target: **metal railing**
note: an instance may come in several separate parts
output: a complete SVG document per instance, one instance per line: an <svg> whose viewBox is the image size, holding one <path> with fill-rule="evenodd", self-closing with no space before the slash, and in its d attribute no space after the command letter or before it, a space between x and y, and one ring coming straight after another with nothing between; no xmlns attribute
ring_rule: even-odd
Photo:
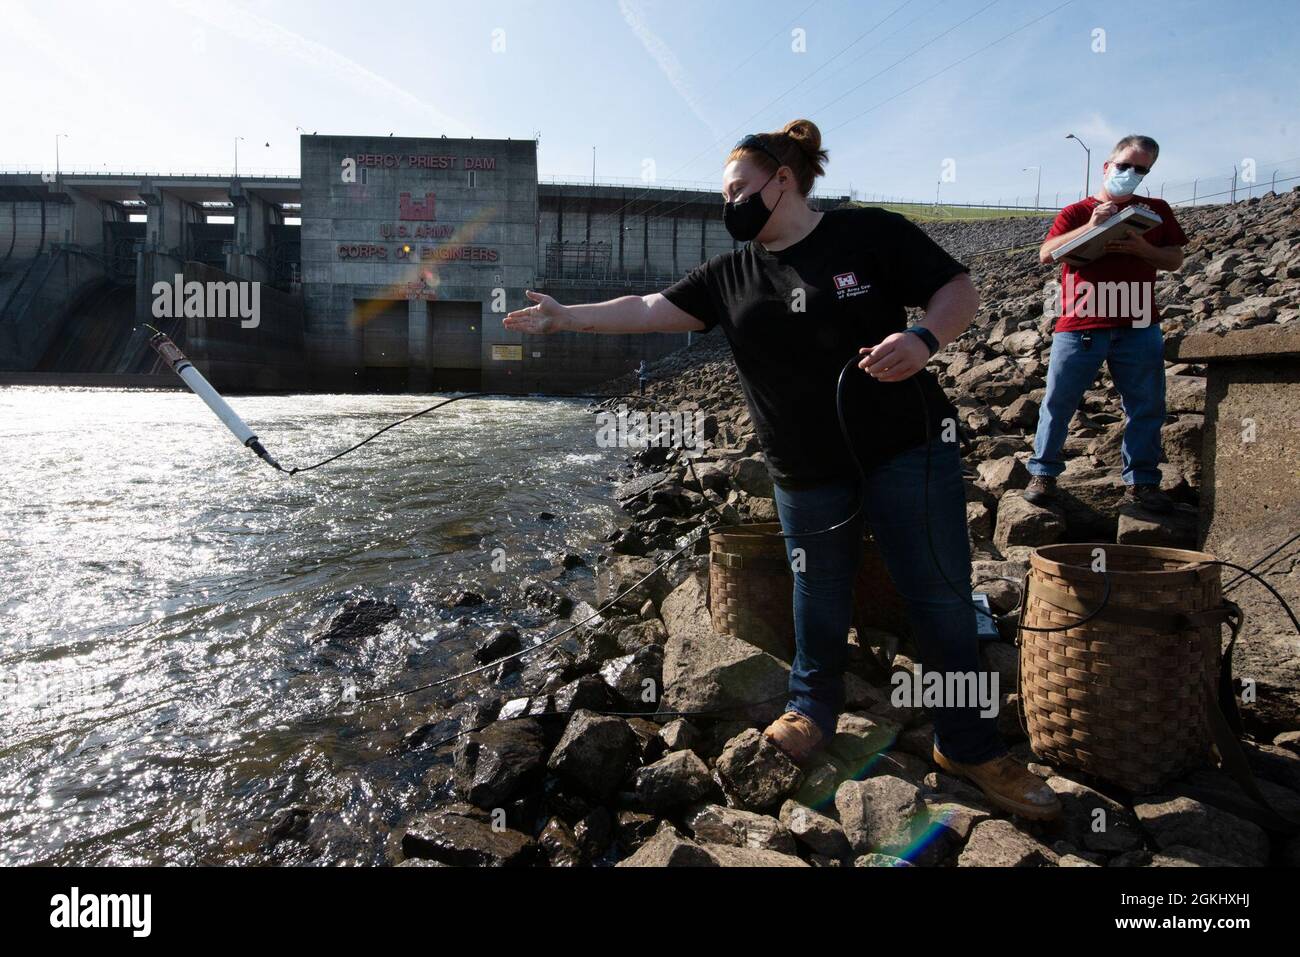
<svg viewBox="0 0 1300 957"><path fill-rule="evenodd" d="M146 170L104 166L97 169L60 168L57 175L62 179L73 177L81 178L96 177L214 179L236 179L233 169L208 171L202 170ZM241 180L250 179L288 181L300 180L300 174L288 168L241 168L237 178ZM0 167L0 174L23 175L39 175L55 172L47 165L13 165Z"/></svg>

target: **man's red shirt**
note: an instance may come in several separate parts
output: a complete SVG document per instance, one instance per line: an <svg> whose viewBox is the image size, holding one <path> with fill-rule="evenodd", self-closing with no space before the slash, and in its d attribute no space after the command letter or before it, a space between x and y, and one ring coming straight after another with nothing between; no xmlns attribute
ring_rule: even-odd
<svg viewBox="0 0 1300 957"><path fill-rule="evenodd" d="M1062 263L1061 282L1061 313L1055 324L1055 331L1076 331L1130 326L1133 322L1133 316L1108 316L1108 297L1095 295L1095 284L1102 282L1144 283L1141 294L1151 306L1151 322L1159 322L1159 312L1154 303L1154 288L1157 272L1152 264L1137 256L1121 253L1108 253L1079 268ZM1155 247L1184 246L1188 241L1168 204L1160 199L1134 195L1114 202L1121 210L1134 203L1147 206L1159 215L1163 222L1145 233L1144 238ZM1045 238L1050 238L1064 234L1086 224L1100 201L1090 196L1061 210ZM1091 315L1076 315L1076 311L1083 313L1091 311ZM1090 302L1083 301L1089 295Z"/></svg>

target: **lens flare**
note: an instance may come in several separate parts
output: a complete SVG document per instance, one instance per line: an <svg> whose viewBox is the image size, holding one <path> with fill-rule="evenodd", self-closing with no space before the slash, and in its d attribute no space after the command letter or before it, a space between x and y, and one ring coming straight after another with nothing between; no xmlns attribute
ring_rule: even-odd
<svg viewBox="0 0 1300 957"><path fill-rule="evenodd" d="M428 262L412 261L395 264L400 266L400 279L382 289L374 296L356 304L349 322L351 330L362 330L373 320L383 315L391 302L414 299L436 299L441 278L436 258ZM498 206L486 206L475 216L461 225L442 243L423 247L420 253L472 243L500 210ZM401 255L405 257L416 256L416 247L407 241L401 245Z"/></svg>

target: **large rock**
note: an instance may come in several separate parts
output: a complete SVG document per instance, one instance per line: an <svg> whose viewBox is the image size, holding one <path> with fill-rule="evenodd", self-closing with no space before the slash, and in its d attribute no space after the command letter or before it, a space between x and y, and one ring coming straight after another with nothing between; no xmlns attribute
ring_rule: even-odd
<svg viewBox="0 0 1300 957"><path fill-rule="evenodd" d="M723 844L706 844L701 847L720 867L809 867L807 863L795 856L768 849L762 849L750 847L740 847Z"/></svg>
<svg viewBox="0 0 1300 957"><path fill-rule="evenodd" d="M1236 862L1222 858L1199 849L1182 845L1173 845L1152 856L1149 866L1154 867L1216 867L1214 868L1241 866Z"/></svg>
<svg viewBox="0 0 1300 957"><path fill-rule="evenodd" d="M788 855L796 854L795 838L782 822L768 815L708 803L693 810L686 816L686 823L695 839L705 845L727 845L773 851Z"/></svg>
<svg viewBox="0 0 1300 957"><path fill-rule="evenodd" d="M634 612L639 610L646 600L651 600L657 605L667 596L668 582L662 570L656 570L656 563L646 558L628 555L614 555L609 562L600 564L596 572L597 593L599 604L603 605L631 587L631 592L618 600L617 606ZM635 584L645 576L649 576L643 583Z"/></svg>
<svg viewBox="0 0 1300 957"><path fill-rule="evenodd" d="M391 603L365 598L347 602L333 617L315 641L327 641L342 647L352 647L369 637L380 633L387 624L400 616L400 609Z"/></svg>
<svg viewBox="0 0 1300 957"><path fill-rule="evenodd" d="M1001 498L998 505L997 517L993 541L1001 551L1012 545L1039 546L1060 542L1065 532L1065 523L1057 512L1037 506L1024 499L1020 491L1007 491Z"/></svg>
<svg viewBox="0 0 1300 957"><path fill-rule="evenodd" d="M1051 776L1046 782L1061 801L1066 839L1073 845L1097 852L1118 853L1134 849L1142 845L1142 836L1136 819L1130 811L1118 802L1085 785L1061 776Z"/></svg>
<svg viewBox="0 0 1300 957"><path fill-rule="evenodd" d="M734 709L734 716L765 724L776 718L784 708L781 698L788 685L788 666L773 656L737 638L716 634L711 627L704 581L694 574L687 577L662 603L661 612L668 634L662 672L664 685L663 704L667 710L686 711Z"/></svg>
<svg viewBox="0 0 1300 957"><path fill-rule="evenodd" d="M667 633L662 622L657 618L653 618L629 626L620 630L617 636L617 646L624 654L631 654L650 644L663 645L667 639Z"/></svg>
<svg viewBox="0 0 1300 957"><path fill-rule="evenodd" d="M1021 356L1037 355L1043 349L1043 338L1036 329L1027 329L1007 335L1001 342L1003 350L1010 355Z"/></svg>
<svg viewBox="0 0 1300 957"><path fill-rule="evenodd" d="M1032 395L1026 394L1018 397L1005 407L997 410L997 417L1000 424L1008 430L1019 430L1027 432L1032 432L1036 430L1039 413L1040 401Z"/></svg>
<svg viewBox="0 0 1300 957"><path fill-rule="evenodd" d="M707 765L691 750L680 750L671 752L653 763L640 768L636 776L635 792L640 805L660 813L676 809L701 800L716 789Z"/></svg>
<svg viewBox="0 0 1300 957"><path fill-rule="evenodd" d="M877 756L894 745L903 730L898 723L878 716L846 712L838 716L835 734L825 744L826 753L839 759L852 769L863 769Z"/></svg>
<svg viewBox="0 0 1300 957"><path fill-rule="evenodd" d="M840 823L854 851L859 854L878 852L897 855L924 832L928 816L916 785L894 775L882 775L861 781L844 781L835 792L835 806Z"/></svg>
<svg viewBox="0 0 1300 957"><path fill-rule="evenodd" d="M605 683L618 695L630 710L653 711L657 709L662 692L662 677L663 647L656 644L648 644L634 653L610 660L601 665L600 674Z"/></svg>
<svg viewBox="0 0 1300 957"><path fill-rule="evenodd" d="M979 802L986 799L980 793L978 799L962 800L942 795L928 796L925 801L929 819L929 826L936 839L946 837L947 849L963 846L977 825L992 817L992 812Z"/></svg>
<svg viewBox="0 0 1300 957"><path fill-rule="evenodd" d="M749 728L730 740L718 758L715 767L725 792L734 805L743 809L760 811L771 807L793 792L799 786L802 776L800 769L783 753L755 729Z"/></svg>
<svg viewBox="0 0 1300 957"><path fill-rule="evenodd" d="M977 824L958 860L958 867L1028 867L1051 866L1057 864L1058 856L1048 847L1017 828L1009 820L993 819Z"/></svg>
<svg viewBox="0 0 1300 957"><path fill-rule="evenodd" d="M490 663L520 650L522 646L519 631L513 626L506 626L494 630L487 637L476 649L474 653L474 659L481 663Z"/></svg>
<svg viewBox="0 0 1300 957"><path fill-rule="evenodd" d="M617 867L719 866L715 858L695 842L683 836L670 825L665 824L654 836L647 840L630 856L618 862Z"/></svg>
<svg viewBox="0 0 1300 957"><path fill-rule="evenodd" d="M679 717L663 725L659 732L661 738L667 751L689 750L694 748L695 744L701 740L701 735L699 730L685 718Z"/></svg>
<svg viewBox="0 0 1300 957"><path fill-rule="evenodd" d="M773 481L762 459L758 457L738 459L733 465L732 480L736 486L750 495L761 498L773 498Z"/></svg>
<svg viewBox="0 0 1300 957"><path fill-rule="evenodd" d="M407 824L401 838L401 846L406 858L431 859L452 866L494 867L526 865L534 861L538 847L530 836L508 828L496 829L488 816L464 805L453 805L436 811L419 814Z"/></svg>
<svg viewBox="0 0 1300 957"><path fill-rule="evenodd" d="M1206 382L1205 377L1182 375L1166 375L1166 411L1170 413L1190 413L1203 414L1205 410Z"/></svg>
<svg viewBox="0 0 1300 957"><path fill-rule="evenodd" d="M599 677L594 675L586 675L566 684L557 689L552 695L555 711L561 713L571 713L583 709L594 711L614 710L618 701L610 687Z"/></svg>
<svg viewBox="0 0 1300 957"><path fill-rule="evenodd" d="M1193 488L1200 488L1201 459L1203 443L1204 415L1180 414L1176 420L1165 424L1162 429L1162 444L1166 461L1178 468Z"/></svg>
<svg viewBox="0 0 1300 957"><path fill-rule="evenodd" d="M533 719L494 722L483 729L467 736L456 752L457 770L467 778L464 785L465 796L471 804L488 809L503 806L524 788L532 785L540 776L546 761L544 736L540 725Z"/></svg>
<svg viewBox="0 0 1300 957"><path fill-rule="evenodd" d="M537 840L551 867L575 867L583 864L583 854L571 830L566 823L557 817L552 817L546 824Z"/></svg>
<svg viewBox="0 0 1300 957"><path fill-rule="evenodd" d="M1180 778L1168 786L1167 792L1176 796L1186 796L1212 805L1222 810L1247 819L1261 810L1259 804L1243 791L1238 783L1222 769L1207 765ZM1283 817L1300 823L1300 792L1261 777L1255 777L1255 784L1272 808Z"/></svg>
<svg viewBox="0 0 1300 957"><path fill-rule="evenodd" d="M826 857L843 860L851 857L852 850L845 832L837 821L794 800L786 800L781 807L779 816L781 822L796 841L815 853Z"/></svg>
<svg viewBox="0 0 1300 957"><path fill-rule="evenodd" d="M1124 504L1119 511L1116 540L1119 544L1160 546L1193 550L1196 546L1198 518L1196 511L1179 509L1167 514L1157 514L1149 512L1134 504Z"/></svg>
<svg viewBox="0 0 1300 957"><path fill-rule="evenodd" d="M1256 824L1191 798L1160 795L1141 799L1133 806L1137 818L1158 846L1163 849L1178 845L1188 846L1243 866L1263 866L1268 862L1269 844L1266 833Z"/></svg>
<svg viewBox="0 0 1300 957"><path fill-rule="evenodd" d="M996 497L1001 498L1007 491L1024 489L1030 481L1030 475L1022 462L1013 456L1005 456L1000 458L982 462L976 468L984 487Z"/></svg>
<svg viewBox="0 0 1300 957"><path fill-rule="evenodd" d="M1125 486L1117 471L1110 469L1089 467L1081 460L1072 460L1058 483L1058 499L1055 509L1065 520L1067 541L1112 541L1116 532L1116 511L1124 500Z"/></svg>
<svg viewBox="0 0 1300 957"><path fill-rule="evenodd" d="M638 736L622 718L602 716L581 709L572 715L548 762L548 767L562 778L598 798L606 798L616 790L626 775L629 764L639 747Z"/></svg>

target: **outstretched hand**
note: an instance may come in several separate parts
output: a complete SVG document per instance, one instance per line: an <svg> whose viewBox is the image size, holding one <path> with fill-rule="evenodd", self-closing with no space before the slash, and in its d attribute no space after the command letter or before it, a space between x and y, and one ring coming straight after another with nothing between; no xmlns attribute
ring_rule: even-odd
<svg viewBox="0 0 1300 957"><path fill-rule="evenodd" d="M510 312L504 317L503 324L506 329L531 334L546 334L562 331L562 319L567 315L567 308L548 295L525 289L525 295L534 305Z"/></svg>

